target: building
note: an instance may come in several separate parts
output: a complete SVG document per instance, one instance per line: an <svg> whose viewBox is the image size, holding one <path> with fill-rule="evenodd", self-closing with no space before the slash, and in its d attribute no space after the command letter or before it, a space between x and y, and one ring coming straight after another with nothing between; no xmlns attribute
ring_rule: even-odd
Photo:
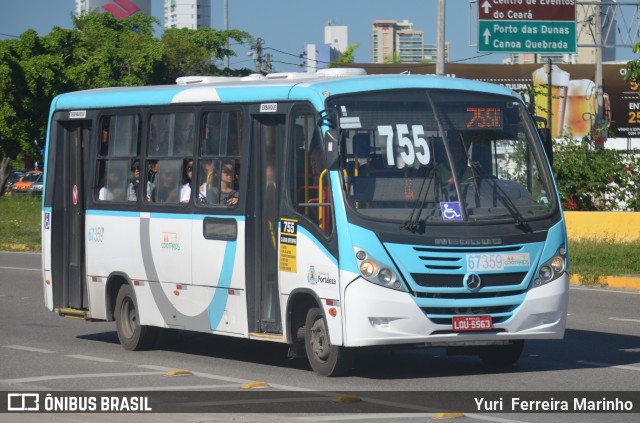
<svg viewBox="0 0 640 423"><path fill-rule="evenodd" d="M142 13L148 16L151 16L151 0L76 0L75 11L75 15L78 17L93 12L107 12L119 19L125 18L135 13Z"/></svg>
<svg viewBox="0 0 640 423"><path fill-rule="evenodd" d="M336 61L340 55L346 51L348 47L348 27L346 26L333 25L330 21L325 27L324 32L324 43L330 45L330 61Z"/></svg>
<svg viewBox="0 0 640 423"><path fill-rule="evenodd" d="M413 29L413 24L406 19L400 22L393 20L375 20L372 25L372 63L390 63L394 62L405 63L432 63L436 61L436 55L437 47L434 45L424 45L424 31ZM449 44L445 42L445 61L448 61L449 55Z"/></svg>
<svg viewBox="0 0 640 423"><path fill-rule="evenodd" d="M348 48L348 26L336 26L330 22L325 26L324 33L324 44L306 44L301 55L302 61L302 66L305 72L315 72L321 69L327 68L330 63L336 61Z"/></svg>
<svg viewBox="0 0 640 423"><path fill-rule="evenodd" d="M595 38L594 17L597 12L596 5L592 4L582 4L578 3L576 9L577 52L572 54L518 53L512 53L510 58L505 60L504 63L520 64L543 63L547 63L550 58L552 63L561 64L595 64L597 50L595 46ZM607 46L602 48L602 62L614 62L616 59L616 33L617 23L615 14L615 10L612 6L603 5L601 7L600 16L602 28L601 32L602 38L601 43Z"/></svg>
<svg viewBox="0 0 640 423"><path fill-rule="evenodd" d="M331 58L331 51L332 49L330 44L306 44L302 56L303 61L302 65L305 72L315 72L321 69L327 68L332 59Z"/></svg>
<svg viewBox="0 0 640 423"><path fill-rule="evenodd" d="M164 11L164 28L180 28L197 29L201 27L211 27L211 0L165 0Z"/></svg>

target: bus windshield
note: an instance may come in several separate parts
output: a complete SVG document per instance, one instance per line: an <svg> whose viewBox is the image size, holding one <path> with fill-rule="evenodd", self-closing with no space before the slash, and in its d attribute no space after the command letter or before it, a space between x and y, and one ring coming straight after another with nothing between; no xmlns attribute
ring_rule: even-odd
<svg viewBox="0 0 640 423"><path fill-rule="evenodd" d="M432 223L510 220L526 226L526 221L548 215L556 206L552 180L544 154L523 104L515 98L476 92L422 89L345 95L329 99L329 107L338 110L340 119L342 154L341 169L346 176L344 187L350 208L364 218L404 223L409 228Z"/></svg>

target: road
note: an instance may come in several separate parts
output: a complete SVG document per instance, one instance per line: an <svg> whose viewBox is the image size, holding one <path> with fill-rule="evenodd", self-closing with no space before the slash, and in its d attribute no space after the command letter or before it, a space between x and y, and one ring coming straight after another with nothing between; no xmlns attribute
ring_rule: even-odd
<svg viewBox="0 0 640 423"><path fill-rule="evenodd" d="M269 384L265 390L284 394L270 401L273 409L242 412L242 408L217 414L195 412L188 414L136 414L136 421L282 421L341 421L347 419L358 421L432 421L438 417L429 406L402 406L402 397L392 393L406 391L474 392L480 395L487 392L548 391L603 391L628 392L640 399L640 291L571 287L567 333L563 341L529 341L518 364L506 371L484 367L476 356L446 356L443 349L410 349L398 351L370 351L360 354L349 376L340 378L317 377L303 359L286 360L286 347L270 343L191 333L181 333L177 341L162 350L139 352L125 351L118 343L114 323L89 322L59 317L45 309L42 297L39 254L0 252L0 391L25 392L65 390L118 392L141 391L173 391L184 395L194 391L241 391L244 384L259 381ZM463 423L484 421L507 422L636 422L639 414L619 413L498 413L479 409L455 420ZM123 414L101 414L83 415L5 414L0 421L119 421ZM381 411L340 414L345 411L363 411L356 406L345 405L349 391L358 391L361 399L376 398L379 404L392 406ZM296 402L286 396L305 391L319 391L324 398L315 402L323 411L289 408ZM179 369L190 370L190 375L167 377L168 372ZM375 394L380 391L388 392L387 402Z"/></svg>

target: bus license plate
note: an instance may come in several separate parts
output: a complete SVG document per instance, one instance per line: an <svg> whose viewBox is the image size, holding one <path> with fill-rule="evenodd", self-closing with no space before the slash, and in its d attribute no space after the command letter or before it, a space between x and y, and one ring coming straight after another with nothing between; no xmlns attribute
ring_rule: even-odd
<svg viewBox="0 0 640 423"><path fill-rule="evenodd" d="M492 317L488 315L483 316L453 316L452 321L453 331L469 331L488 330L492 329Z"/></svg>

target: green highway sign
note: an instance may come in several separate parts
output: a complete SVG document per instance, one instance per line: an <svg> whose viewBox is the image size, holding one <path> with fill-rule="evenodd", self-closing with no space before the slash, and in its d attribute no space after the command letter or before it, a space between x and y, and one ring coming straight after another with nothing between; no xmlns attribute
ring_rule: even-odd
<svg viewBox="0 0 640 423"><path fill-rule="evenodd" d="M478 0L478 52L515 53L575 53L577 49L575 12L576 0Z"/></svg>
<svg viewBox="0 0 640 423"><path fill-rule="evenodd" d="M479 21L478 52L494 52L509 53L513 52L542 53L576 53L576 27L575 22L534 21L524 22L502 21Z"/></svg>

